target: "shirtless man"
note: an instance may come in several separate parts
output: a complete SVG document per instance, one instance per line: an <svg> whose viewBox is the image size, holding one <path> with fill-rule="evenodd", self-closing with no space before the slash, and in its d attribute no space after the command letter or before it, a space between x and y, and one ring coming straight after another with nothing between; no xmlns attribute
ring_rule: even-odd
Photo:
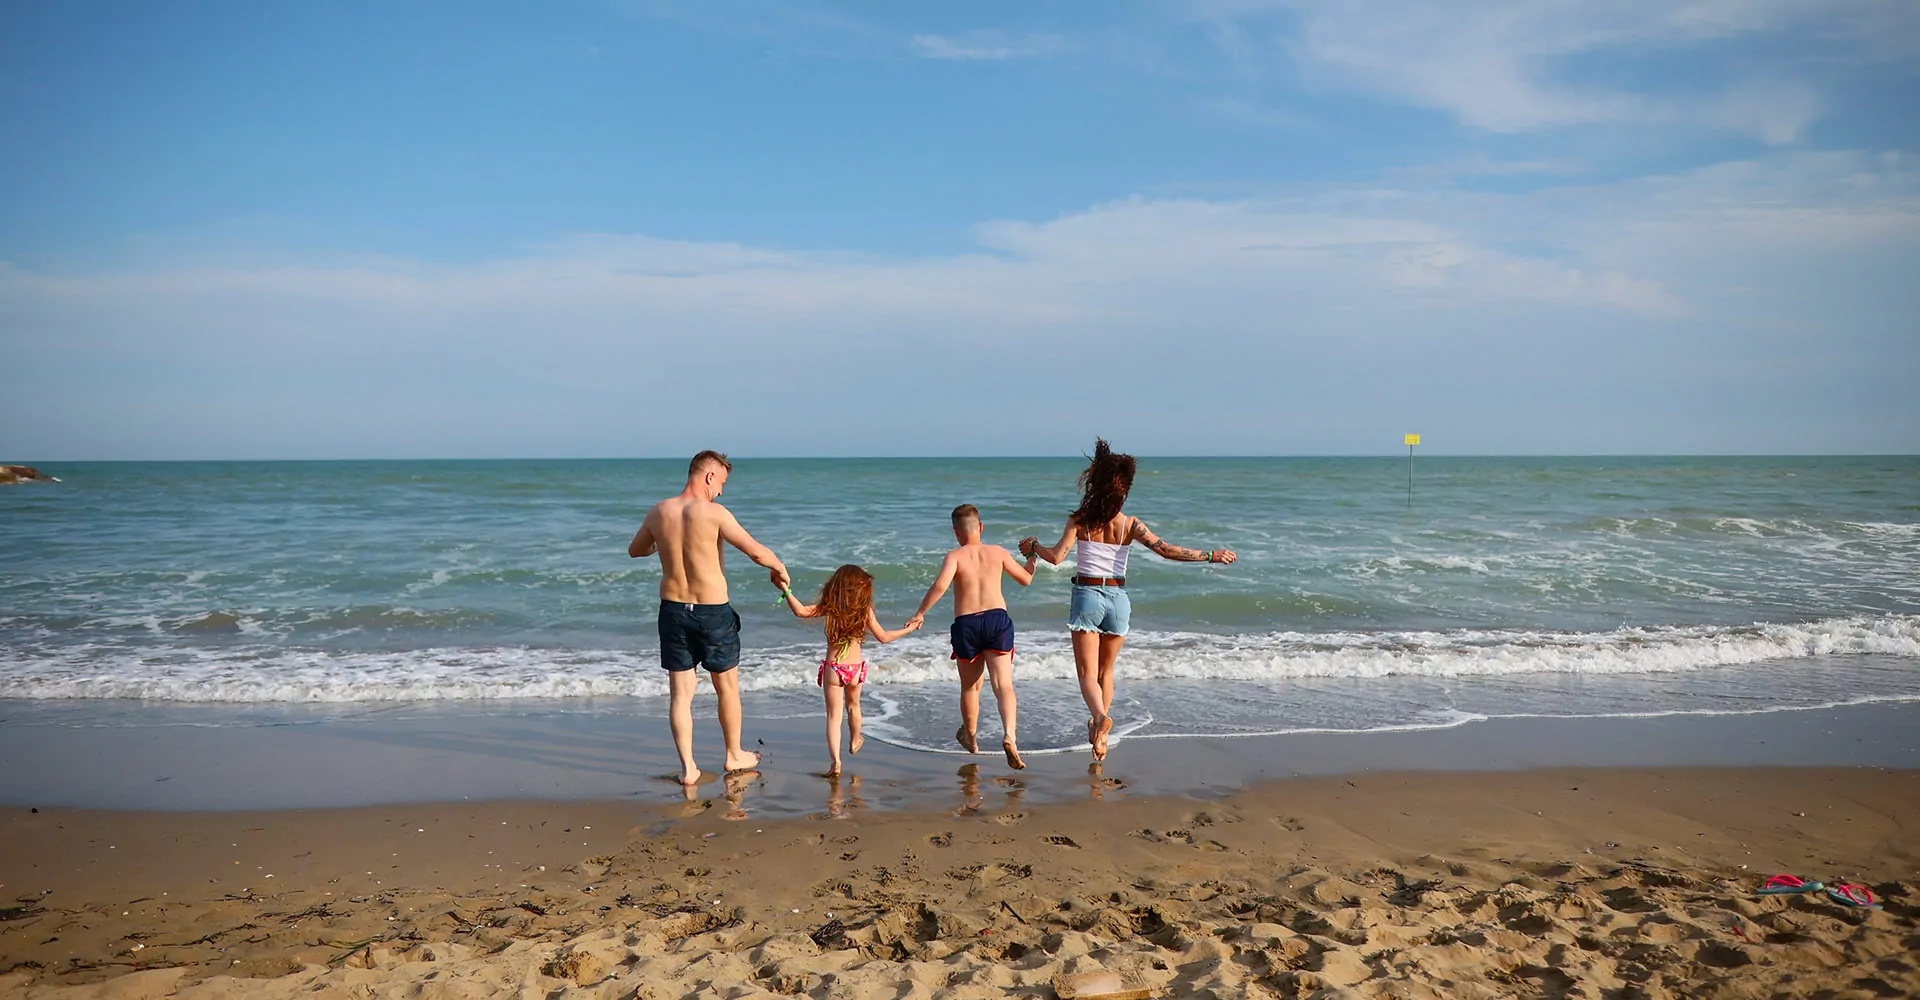
<svg viewBox="0 0 1920 1000"><path fill-rule="evenodd" d="M955 732L956 740L971 753L979 753L978 729L983 672L990 677L1004 729L1003 750L1009 765L1018 770L1026 767L1017 750L1017 704L1012 675L1014 629L1002 591L1003 572L1024 587L1032 582L1036 556L1030 556L1023 568L1003 546L982 544L982 524L978 510L968 503L952 511L952 528L960 545L945 556L938 575L906 629L919 628L927 613L953 585L955 589L955 619L951 628L952 658L958 662L961 688L962 726Z"/></svg>
<svg viewBox="0 0 1920 1000"><path fill-rule="evenodd" d="M630 558L659 555L662 571L658 620L662 666L670 673L670 727L682 765L679 781L689 788L699 781L702 771L694 764L692 702L698 681L694 666L706 667L718 696L718 716L726 744L725 770L729 774L756 769L761 755L741 748L741 709L739 696L740 620L730 604L721 543L731 544L758 565L768 568L776 586L791 587L787 570L772 550L756 541L718 500L732 468L725 454L707 450L693 457L684 491L652 507L629 546Z"/></svg>

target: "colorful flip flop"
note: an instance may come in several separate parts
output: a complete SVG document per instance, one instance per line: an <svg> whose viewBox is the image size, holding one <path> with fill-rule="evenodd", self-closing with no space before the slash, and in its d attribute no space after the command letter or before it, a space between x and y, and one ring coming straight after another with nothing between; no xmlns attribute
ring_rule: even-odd
<svg viewBox="0 0 1920 1000"><path fill-rule="evenodd" d="M1823 882L1804 880L1795 875L1782 873L1772 876L1756 893L1762 895L1778 895L1817 892L1827 889Z"/></svg>
<svg viewBox="0 0 1920 1000"><path fill-rule="evenodd" d="M1863 885L1857 884L1841 884L1825 890L1827 896L1837 903L1851 907L1880 909L1872 890Z"/></svg>

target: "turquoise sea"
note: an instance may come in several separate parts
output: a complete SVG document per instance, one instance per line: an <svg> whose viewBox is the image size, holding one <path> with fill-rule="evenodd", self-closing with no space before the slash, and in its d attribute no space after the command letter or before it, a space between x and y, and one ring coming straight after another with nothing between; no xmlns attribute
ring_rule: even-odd
<svg viewBox="0 0 1920 1000"><path fill-rule="evenodd" d="M1494 717L1776 712L1873 701L1920 701L1920 457L1740 458L1420 458L1410 498L1405 458L1144 459L1129 508L1177 544L1238 549L1236 566L1172 565L1136 549L1130 575L1135 633L1120 664L1120 730L1129 738L1440 727ZM625 545L651 502L680 488L685 461L490 461L45 464L65 482L0 488L0 697L60 724L130 725L159 711L176 724L209 702L208 725L293 706L315 717L456 701L513 710L658 713L664 688L654 640L657 566L625 556ZM739 460L723 501L791 566L804 593L846 561L876 574L881 620L896 625L912 610L951 538L946 513L962 501L981 507L991 542L1057 536L1081 459ZM1009 594L1019 633L1023 744L1038 750L1070 748L1085 730L1065 629L1069 566ZM759 569L737 556L729 566L745 636L750 714L787 717L817 713L818 629L789 618ZM920 635L876 650L868 713L875 735L904 747L943 748L955 708L942 608Z"/></svg>

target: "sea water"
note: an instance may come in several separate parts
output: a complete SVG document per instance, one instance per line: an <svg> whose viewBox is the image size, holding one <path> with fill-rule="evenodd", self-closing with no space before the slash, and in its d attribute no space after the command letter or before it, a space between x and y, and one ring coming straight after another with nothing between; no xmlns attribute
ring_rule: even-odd
<svg viewBox="0 0 1920 1000"><path fill-rule="evenodd" d="M1134 627L1119 663L1116 713L1125 739L1443 727L1487 718L1780 712L1879 701L1920 701L1920 459L1909 457L1729 458L1419 458L1373 458L1143 458L1128 509L1174 544L1238 551L1235 565L1171 564L1136 546L1128 572ZM0 487L0 699L17 699L15 717L94 725L289 718L451 703L498 711L664 713L656 647L657 562L624 551L648 506L683 484L682 460L66 464L51 469L65 482ZM843 562L872 571L881 622L896 627L912 612L952 539L948 516L957 503L978 505L991 543L1058 539L1083 459L741 459L723 498L753 535L780 552L807 598ZM1017 626L1023 745L1039 753L1083 744L1085 722L1065 622L1072 562L1006 591ZM741 675L751 715L817 714L820 626L791 618L761 570L734 552L727 566L746 646ZM950 750L956 698L942 606L922 632L887 647L870 642L869 731L901 747ZM986 695L986 736L997 740L992 694Z"/></svg>

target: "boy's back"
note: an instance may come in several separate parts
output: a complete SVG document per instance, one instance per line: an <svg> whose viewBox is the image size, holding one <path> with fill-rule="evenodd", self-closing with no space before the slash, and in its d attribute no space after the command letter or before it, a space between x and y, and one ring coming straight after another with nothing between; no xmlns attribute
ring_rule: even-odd
<svg viewBox="0 0 1920 1000"><path fill-rule="evenodd" d="M978 752L979 695L983 676L991 675L1005 733L1002 747L1010 766L1017 769L1026 767L1017 750L1017 703L1011 674L1015 634L1002 589L1002 577L1009 574L1024 587L1032 582L1036 556L1031 557L1022 567L1005 548L981 542L982 526L977 508L963 504L952 513L953 531L962 545L946 553L938 575L907 627L916 627L951 586L955 595L955 618L951 631L953 658L957 662L961 687L961 724L954 737L969 752Z"/></svg>
<svg viewBox="0 0 1920 1000"><path fill-rule="evenodd" d="M954 592L956 620L997 610L1004 618L1007 605L1002 589L1002 576L1010 575L1023 586L1032 583L1034 568L1033 558L1024 567L1002 546L982 543L982 527L977 509L964 504L953 513L953 530L960 545L945 555L936 579L910 622L920 622L951 586ZM1005 630L1011 633L1010 619Z"/></svg>
<svg viewBox="0 0 1920 1000"><path fill-rule="evenodd" d="M1002 586L1003 575L1009 566L1020 569L1010 553L1003 546L981 543L976 541L951 550L944 559L952 567L955 614L960 616L1007 607Z"/></svg>

